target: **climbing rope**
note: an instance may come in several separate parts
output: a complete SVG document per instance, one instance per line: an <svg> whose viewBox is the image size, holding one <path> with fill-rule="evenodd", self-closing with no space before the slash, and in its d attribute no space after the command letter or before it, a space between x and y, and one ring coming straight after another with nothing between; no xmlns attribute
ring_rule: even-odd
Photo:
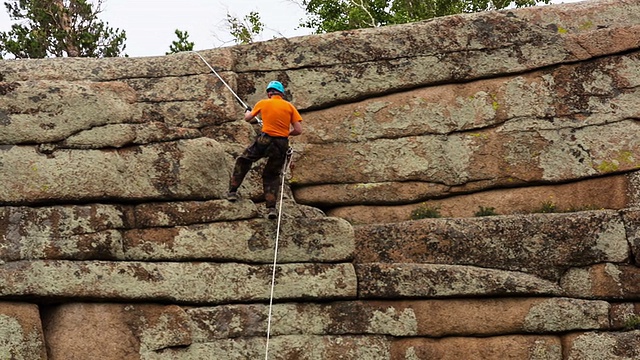
<svg viewBox="0 0 640 360"><path fill-rule="evenodd" d="M271 331L272 313L274 293L276 273L277 260L279 241L280 228L281 224L284 188L285 178L293 152L293 150L290 146L287 151L286 156L281 175L282 179L280 193L280 197L278 213L278 217L274 250L274 255L271 284L268 315L267 330L265 352L265 360L268 360L269 347L270 335Z"/></svg>
<svg viewBox="0 0 640 360"><path fill-rule="evenodd" d="M277 262L280 231L282 216L282 211L284 191L285 177L290 164L293 153L293 150L290 146L287 151L285 160L281 174L282 178L280 193L280 197L276 233L272 271L271 287L270 291L268 317L265 353L265 360L268 360L270 335L271 331L272 314ZM199 57L235 97L238 101L245 109L249 109L248 105L242 101L242 100L206 60L203 56L196 51L191 51ZM262 124L262 120L257 117L256 118L259 124Z"/></svg>
<svg viewBox="0 0 640 360"><path fill-rule="evenodd" d="M189 51L195 53L216 76L226 87L234 96L242 106L246 109L250 109L250 107L242 100L216 71L207 61L201 54L196 51ZM256 117L257 122L261 125L262 124L262 120L258 117Z"/></svg>

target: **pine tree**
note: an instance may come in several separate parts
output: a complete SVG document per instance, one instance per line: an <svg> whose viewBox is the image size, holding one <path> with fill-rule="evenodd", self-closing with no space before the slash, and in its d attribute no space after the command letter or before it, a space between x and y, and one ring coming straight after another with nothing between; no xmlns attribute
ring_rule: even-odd
<svg viewBox="0 0 640 360"><path fill-rule="evenodd" d="M122 30L112 28L97 18L102 9L103 0L97 0L93 3L87 0L13 0L4 3L11 19L18 22L13 24L11 30L6 32L0 32L0 58L10 55L16 58L75 57L109 57L122 56L125 48L126 33Z"/></svg>

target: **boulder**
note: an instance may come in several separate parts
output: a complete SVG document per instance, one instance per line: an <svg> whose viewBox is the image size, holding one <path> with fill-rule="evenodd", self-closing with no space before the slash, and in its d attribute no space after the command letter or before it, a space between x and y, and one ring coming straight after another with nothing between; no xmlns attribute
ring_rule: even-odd
<svg viewBox="0 0 640 360"><path fill-rule="evenodd" d="M416 23L409 26L397 25L332 33L316 36L260 42L243 47L234 48L237 71L243 73L239 82L239 94L253 102L263 95L264 87L272 79L281 80L288 89L293 100L302 109L323 108L333 104L357 101L367 97L438 83L468 81L477 79L524 72L552 65L577 61L637 48L640 29L636 15L640 8L636 2L622 4L609 0L574 8L570 13L562 6L548 8L543 12L532 10L508 10L443 17Z"/></svg>
<svg viewBox="0 0 640 360"><path fill-rule="evenodd" d="M640 131L640 124L634 120L624 120L619 122L576 129L540 129L534 132L526 131L508 131L498 128L489 128L476 133L455 133L448 136L432 135L401 137L397 139L380 139L356 143L332 143L307 145L303 154L303 161L298 161L295 171L296 186L336 183L366 183L416 181L461 187L469 183L482 182L471 186L476 190L500 187L522 186L526 184L545 182L564 182L576 179L636 170L640 164L637 155L640 151L640 140L634 135ZM575 150L580 148L593 149L589 151ZM346 169L341 172L334 169Z"/></svg>
<svg viewBox="0 0 640 360"><path fill-rule="evenodd" d="M562 295L562 290L553 282L541 279L537 277L519 272L480 268L471 266L451 265L411 264L365 263L367 264L356 264L356 272L358 276L358 294L361 299L374 299L378 298L389 299L422 298L477 297L494 297L523 295L527 296L540 295Z"/></svg>
<svg viewBox="0 0 640 360"><path fill-rule="evenodd" d="M231 261L253 263L272 263L277 239L278 239L278 263L305 262L342 262L352 260L355 250L353 229L346 221L338 218L294 218L282 220L280 228L272 220L258 219L246 221L225 222L188 226L128 230L124 235L125 258L129 260L152 261L183 261L204 260L220 262Z"/></svg>
<svg viewBox="0 0 640 360"><path fill-rule="evenodd" d="M611 319L611 328L615 330L634 330L632 329L640 330L640 303L615 303L611 305L610 317Z"/></svg>
<svg viewBox="0 0 640 360"><path fill-rule="evenodd" d="M0 247L0 261L13 261L39 259L99 260L122 259L123 255L122 237L119 230L125 228L130 225L130 210L123 205L90 204L88 205L72 205L41 207L0 207L0 235L5 246Z"/></svg>
<svg viewBox="0 0 640 360"><path fill-rule="evenodd" d="M106 301L137 301L203 304L215 304L232 302L265 301L270 298L272 271L270 265L250 265L234 263L206 263L200 262L184 263L170 262L150 263L144 262L66 261L36 260L0 264L0 297L27 298L42 301L57 299L86 299ZM350 264L284 264L277 266L274 299L321 299L326 300L352 298L356 296L357 282L354 267Z"/></svg>
<svg viewBox="0 0 640 360"><path fill-rule="evenodd" d="M579 330L609 330L609 304L603 301L594 301L564 298L505 298L501 299L468 299L384 301L345 301L315 304L311 303L290 303L273 305L272 311L271 334L275 336L288 335L344 335L351 334L374 335L388 335L396 337L494 336L507 334L565 332ZM209 342L217 339L258 336L266 336L269 306L258 304L239 304L192 308L186 311L192 322L194 342Z"/></svg>
<svg viewBox="0 0 640 360"><path fill-rule="evenodd" d="M278 360L298 359L303 360L327 360L350 359L373 360L390 359L390 344L386 337L362 336L355 335L349 336L319 336L289 335L270 338L267 354L266 338L236 338L222 339L204 343L193 344L187 347L169 349L159 352L151 352L141 355L142 360L197 359L213 359L240 360L265 358L266 353L269 359Z"/></svg>
<svg viewBox="0 0 640 360"><path fill-rule="evenodd" d="M600 125L637 117L640 98L637 87L640 83L637 73L640 62L640 55L637 51L624 55L613 56L516 75L486 79L460 84L443 84L402 91L361 101L342 104L323 109L305 112L305 131L299 139L308 144L345 143L364 142L374 140L430 135L450 135L456 132L466 132L481 138L486 136L476 131L499 126L505 132L568 128L576 129L588 125Z"/></svg>
<svg viewBox="0 0 640 360"><path fill-rule="evenodd" d="M9 146L0 148L0 181L4 184L0 191L0 201L13 204L47 202L82 202L113 200L173 200L222 198L226 194L231 165L230 160L218 142L204 138L130 147L120 150L58 150L46 155L33 146Z"/></svg>
<svg viewBox="0 0 640 360"><path fill-rule="evenodd" d="M34 59L15 61L5 61L0 76L0 81L10 82L34 80L55 80L78 81L84 80L100 82L128 79L149 78L178 77L197 74L208 74L212 72L195 52L183 52L166 56L162 56L135 58L127 57L103 58L70 58ZM216 66L220 72L231 70L234 66L235 59L231 54L231 48L218 48L220 49L205 50L197 52L209 63Z"/></svg>
<svg viewBox="0 0 640 360"><path fill-rule="evenodd" d="M0 144L46 143L57 142L88 128L103 126L108 124L131 123L136 117L132 104L136 101L136 95L133 89L121 82L103 83L59 81L32 81L13 82L6 86L0 101L0 118L4 128L0 135Z"/></svg>
<svg viewBox="0 0 640 360"><path fill-rule="evenodd" d="M592 265L604 262L629 262L629 246L620 213L613 211L591 211L565 214L541 214L452 219L427 219L388 224L379 224L358 226L355 231L357 252L356 263L406 263L464 265L473 265L485 268L519 271L555 281L569 268Z"/></svg>
<svg viewBox="0 0 640 360"><path fill-rule="evenodd" d="M365 185L324 185L305 187L295 191L296 199L302 203L321 204L326 206L349 202L365 204L380 204L396 202L402 205L358 205L334 207L327 211L327 215L343 218L355 225L396 222L401 222L411 219L413 214L429 208L436 210L444 217L475 217L485 209L492 209L494 215L526 214L539 212L546 207L552 207L555 212L603 209L626 209L632 201L629 192L631 185L628 175L614 175L554 185L530 186L511 188L504 188L461 194L451 186L447 191L441 190L443 185L426 188L419 183L393 183ZM319 192L334 194L319 198ZM367 200L363 201L357 196L350 194L362 194ZM443 198L429 198L439 196L444 193L449 196ZM413 201L425 198L430 199L417 203ZM303 197L315 193L318 197Z"/></svg>
<svg viewBox="0 0 640 360"><path fill-rule="evenodd" d="M640 269L636 266L624 264L605 263L581 268L576 267L568 270L561 278L560 285L568 296L586 298L613 299L626 299L628 300L640 298Z"/></svg>
<svg viewBox="0 0 640 360"><path fill-rule="evenodd" d="M179 307L174 305L112 304L69 303L50 307L45 313L44 324L49 360L71 360L92 359L115 360L141 360L140 353L179 346L187 346L191 344L191 334L185 312Z"/></svg>
<svg viewBox="0 0 640 360"><path fill-rule="evenodd" d="M460 359L473 360L498 359L539 360L563 360L562 346L560 338L552 336L524 335L513 335L511 336L501 336L485 338L470 338L458 337L437 339L421 338L397 340L393 342L391 352L391 359L405 360L422 359L456 360Z"/></svg>
<svg viewBox="0 0 640 360"><path fill-rule="evenodd" d="M563 338L563 343L565 347L565 359L570 360L588 360L611 359L633 359L640 358L640 331L636 331L615 333L603 332L591 332L572 334L568 335Z"/></svg>
<svg viewBox="0 0 640 360"><path fill-rule="evenodd" d="M640 264L640 208L633 208L622 211L622 214L627 234L628 240L631 246L631 253L635 260L635 264Z"/></svg>
<svg viewBox="0 0 640 360"><path fill-rule="evenodd" d="M134 209L135 223L135 228L169 227L174 226L198 224L216 222L228 222L238 220L250 219L257 216L258 212L255 204L249 201L240 201L233 203L226 200L212 200L208 201L179 201L167 202L145 203L136 205Z"/></svg>
<svg viewBox="0 0 640 360"><path fill-rule="evenodd" d="M9 302L0 302L0 358L4 359L21 360L48 360L42 327L40 319L38 306L33 304Z"/></svg>

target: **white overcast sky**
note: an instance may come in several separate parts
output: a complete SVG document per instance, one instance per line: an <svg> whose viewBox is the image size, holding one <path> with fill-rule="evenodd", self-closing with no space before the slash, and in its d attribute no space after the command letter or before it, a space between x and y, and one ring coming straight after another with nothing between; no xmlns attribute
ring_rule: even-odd
<svg viewBox="0 0 640 360"><path fill-rule="evenodd" d="M177 29L188 32L190 41L195 42L195 50L200 50L232 45L226 20L227 13L241 20L252 11L257 11L266 27L259 40L266 40L276 37L290 37L310 34L310 29L299 29L298 25L305 15L305 11L293 0L103 0L103 12L98 16L101 20L108 23L111 27L125 30L127 35L125 53L132 57L165 55L173 41L178 39L173 31ZM3 5L0 9L0 31L10 31L11 22ZM553 0L554 3L579 1L577 0Z"/></svg>

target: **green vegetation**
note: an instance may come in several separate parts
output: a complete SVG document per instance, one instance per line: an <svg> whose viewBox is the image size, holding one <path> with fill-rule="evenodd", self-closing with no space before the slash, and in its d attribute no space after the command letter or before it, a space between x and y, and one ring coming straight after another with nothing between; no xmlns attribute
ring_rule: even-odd
<svg viewBox="0 0 640 360"><path fill-rule="evenodd" d="M555 204L551 201L546 201L541 204L541 207L537 209L532 211L532 213L554 213L559 212Z"/></svg>
<svg viewBox="0 0 640 360"><path fill-rule="evenodd" d="M476 217L488 216L492 216L499 215L499 214L495 212L495 208L491 207L487 207L479 206L479 210L474 214Z"/></svg>
<svg viewBox="0 0 640 360"><path fill-rule="evenodd" d="M416 220L428 218L438 218L442 217L438 207L433 207L426 204L422 204L424 205L412 211L410 218L412 220Z"/></svg>
<svg viewBox="0 0 640 360"><path fill-rule="evenodd" d="M264 30L264 25L261 21L260 16L258 12L252 11L241 20L227 13L227 25L231 35L233 36L234 40L237 44L246 44L253 43L257 35L258 35Z"/></svg>
<svg viewBox="0 0 640 360"><path fill-rule="evenodd" d="M166 55L186 51L191 51L194 49L195 43L188 40L189 36L188 32L186 31L183 32L176 28L175 33L178 38L177 42L174 40L170 46L170 51L166 53Z"/></svg>
<svg viewBox="0 0 640 360"><path fill-rule="evenodd" d="M302 0L302 5L309 16L308 20L300 24L301 27L312 29L317 33L325 33L329 32L382 26L414 22L453 14L478 12L490 10L504 9L510 6L519 7L533 6L539 4L549 4L552 0L518 0L514 1L508 0L489 1L483 0L435 0L419 1L397 0Z"/></svg>
<svg viewBox="0 0 640 360"><path fill-rule="evenodd" d="M16 58L79 57L111 57L122 56L125 48L126 32L121 30L112 28L97 18L104 0L98 0L91 2L87 0L13 0L4 3L11 19L16 22L12 26L10 31L0 33L0 59L10 55Z"/></svg>
<svg viewBox="0 0 640 360"><path fill-rule="evenodd" d="M547 201L542 203L538 209L532 211L532 213L566 213L584 211L596 210L600 210L600 208L594 205L586 205L578 207L571 207L567 209L560 209L556 204L551 201Z"/></svg>
<svg viewBox="0 0 640 360"><path fill-rule="evenodd" d="M624 323L624 328L627 330L633 330L640 329L640 315L635 315L627 318Z"/></svg>

